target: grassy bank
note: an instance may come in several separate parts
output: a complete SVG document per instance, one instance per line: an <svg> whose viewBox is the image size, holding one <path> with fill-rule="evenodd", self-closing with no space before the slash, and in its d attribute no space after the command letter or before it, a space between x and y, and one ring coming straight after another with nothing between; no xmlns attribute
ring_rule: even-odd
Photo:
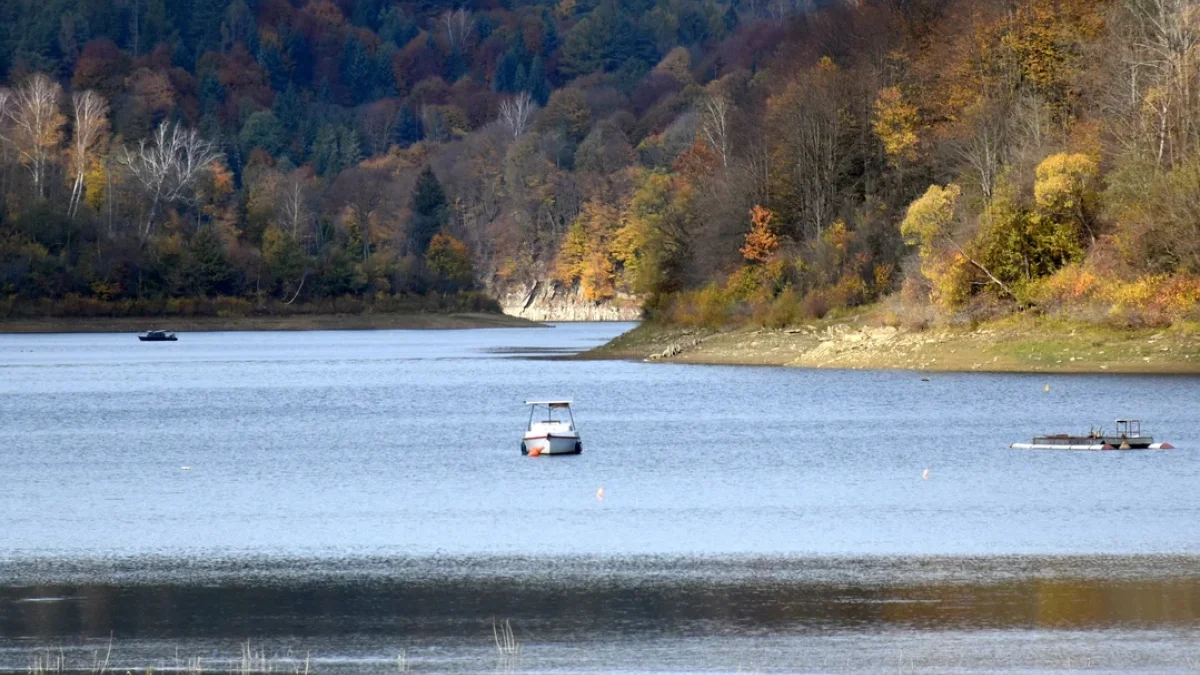
<svg viewBox="0 0 1200 675"><path fill-rule="evenodd" d="M284 316L198 317L63 317L0 320L0 333L72 333L95 332L138 332L153 328L184 332L213 331L338 330L507 328L535 327L544 325L524 319L501 314L484 313L386 313L382 314L309 314Z"/></svg>
<svg viewBox="0 0 1200 675"><path fill-rule="evenodd" d="M947 371L1090 373L1094 372L1200 374L1200 324L1188 323L1165 329L1126 329L1086 323L1071 323L1030 316L1015 316L970 327L944 327L911 332L881 325L870 310L854 316L810 322L781 330L754 328L715 330L677 327L648 323L587 354L582 358L617 358L687 363L854 369L895 369Z"/></svg>

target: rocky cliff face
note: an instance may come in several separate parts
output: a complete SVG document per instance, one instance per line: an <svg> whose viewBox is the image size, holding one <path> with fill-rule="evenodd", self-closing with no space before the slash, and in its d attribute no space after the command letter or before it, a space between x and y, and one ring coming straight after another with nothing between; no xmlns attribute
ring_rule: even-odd
<svg viewBox="0 0 1200 675"><path fill-rule="evenodd" d="M505 314L537 321L636 321L641 319L641 301L633 296L622 295L605 302L598 303L585 300L577 289L564 287L554 282L541 281L528 285L512 286L496 294Z"/></svg>

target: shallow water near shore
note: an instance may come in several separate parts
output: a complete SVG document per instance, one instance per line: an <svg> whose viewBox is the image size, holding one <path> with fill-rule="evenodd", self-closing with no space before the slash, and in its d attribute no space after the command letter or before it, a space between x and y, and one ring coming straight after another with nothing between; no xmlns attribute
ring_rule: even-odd
<svg viewBox="0 0 1200 675"><path fill-rule="evenodd" d="M182 334L179 343L143 344L125 334L0 335L0 671L24 671L47 649L82 668L111 642L113 669L185 668L198 657L209 671L235 667L247 642L288 673L309 657L313 671L698 672L1197 672L1200 662L1200 379L1187 377L936 374L926 383L915 373L669 365L554 358L598 345L631 325L562 323L553 329ZM1027 452L1006 447L1044 432L1080 432L1129 415L1179 450L1159 452ZM586 450L578 457L523 459L517 447L527 416L523 399L572 397ZM516 656L498 653L492 627L508 620L521 647Z"/></svg>

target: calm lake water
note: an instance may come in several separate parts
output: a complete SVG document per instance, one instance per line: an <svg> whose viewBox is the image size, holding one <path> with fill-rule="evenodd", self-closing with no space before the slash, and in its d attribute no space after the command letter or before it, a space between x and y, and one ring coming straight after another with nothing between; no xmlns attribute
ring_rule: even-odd
<svg viewBox="0 0 1200 675"><path fill-rule="evenodd" d="M627 324L564 324L545 330L187 333L177 343L141 344L131 335L0 336L0 671L23 671L48 654L84 668L111 643L114 668L185 668L199 656L208 671L235 666L247 642L279 671L292 672L309 655L314 672L1020 672L1200 672L1200 379L1179 377L949 374L879 373L560 360L632 327ZM1090 453L1013 451L1007 445L1047 431L1083 431L1133 416L1177 451ZM578 457L523 458L518 451L528 399L572 397L585 448ZM507 619L522 648L517 656L498 653L492 626Z"/></svg>

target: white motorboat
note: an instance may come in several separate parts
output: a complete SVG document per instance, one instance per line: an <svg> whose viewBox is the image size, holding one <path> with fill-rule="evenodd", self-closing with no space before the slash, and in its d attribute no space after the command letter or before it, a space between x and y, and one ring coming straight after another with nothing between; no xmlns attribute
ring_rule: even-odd
<svg viewBox="0 0 1200 675"><path fill-rule="evenodd" d="M531 456L565 454L579 454L583 451L579 434L576 428L571 409L571 401L559 401L525 401L531 408L529 423L521 444L521 454Z"/></svg>

